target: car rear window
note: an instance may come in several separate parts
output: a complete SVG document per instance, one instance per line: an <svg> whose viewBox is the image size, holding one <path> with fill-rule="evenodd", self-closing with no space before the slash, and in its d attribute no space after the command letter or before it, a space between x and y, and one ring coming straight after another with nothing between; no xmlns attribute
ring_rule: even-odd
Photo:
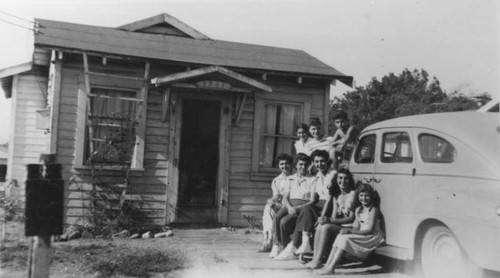
<svg viewBox="0 0 500 278"><path fill-rule="evenodd" d="M413 157L410 136L405 132L390 132L388 133L384 133L383 137L381 157L381 161L384 163L410 163L413 161Z"/></svg>
<svg viewBox="0 0 500 278"><path fill-rule="evenodd" d="M421 157L424 162L431 163L451 163L455 160L456 154L456 149L451 143L444 139L440 137L434 135L428 134L420 134L418 138L420 153Z"/></svg>

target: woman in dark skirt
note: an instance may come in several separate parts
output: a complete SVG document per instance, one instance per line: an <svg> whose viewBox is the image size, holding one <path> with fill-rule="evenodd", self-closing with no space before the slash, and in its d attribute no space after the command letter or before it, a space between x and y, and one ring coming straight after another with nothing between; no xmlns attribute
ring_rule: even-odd
<svg viewBox="0 0 500 278"><path fill-rule="evenodd" d="M290 260L295 259L295 255L301 253L307 253L312 252L312 249L309 240L314 230L314 226L324 206L330 195L329 188L333 177L336 172L334 171L330 171L330 164L328 151L323 150L316 150L310 155L314 166L318 171L312 182L311 189L311 195L314 201L308 204L301 209L297 217L297 223L294 231L292 235L292 240L287 246L276 258L278 260Z"/></svg>

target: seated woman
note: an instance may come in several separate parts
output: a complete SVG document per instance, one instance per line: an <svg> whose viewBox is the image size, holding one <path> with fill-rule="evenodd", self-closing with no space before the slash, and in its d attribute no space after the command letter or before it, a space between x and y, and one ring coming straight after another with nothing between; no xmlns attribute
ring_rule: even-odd
<svg viewBox="0 0 500 278"><path fill-rule="evenodd" d="M300 152L295 158L295 167L297 171L296 173L288 177L285 187L285 194L282 201L283 206L275 215L273 222L273 244L270 256L271 258L275 258L279 253L290 241L290 235L294 230L298 214L306 205L314 202L314 199L310 197L311 185L311 178L308 172L309 165L311 164L311 159L306 155Z"/></svg>
<svg viewBox="0 0 500 278"><path fill-rule="evenodd" d="M334 171L330 171L329 154L324 150L314 150L311 155L312 160L315 167L318 171L312 182L310 194L312 200L302 208L297 218L297 223L293 232L292 241L281 254L276 257L277 260L290 260L295 259L295 254L307 253L312 251L309 241L311 235L314 231L314 226L329 195L329 188L333 177L336 172ZM287 235L290 236L291 232Z"/></svg>
<svg viewBox="0 0 500 278"><path fill-rule="evenodd" d="M365 260L370 253L384 241L384 235L381 228L381 215L378 207L379 203L378 195L369 184L361 183L357 189L357 196L361 205L356 208L355 213L355 220L352 228L343 228L335 240L327 262L322 268L314 270L314 274L326 275L330 275L334 273L334 269L339 263L343 257L356 258L354 259Z"/></svg>
<svg viewBox="0 0 500 278"><path fill-rule="evenodd" d="M341 167L332 180L332 183L330 187L330 194L322 213L317 222L314 240L314 255L312 260L306 265L310 268L315 269L319 268L322 264L323 257L330 252L331 246L340 230L344 227L350 227L355 218L354 213L356 194L354 180L350 171ZM333 212L331 218L326 216L326 208L331 202L333 205Z"/></svg>

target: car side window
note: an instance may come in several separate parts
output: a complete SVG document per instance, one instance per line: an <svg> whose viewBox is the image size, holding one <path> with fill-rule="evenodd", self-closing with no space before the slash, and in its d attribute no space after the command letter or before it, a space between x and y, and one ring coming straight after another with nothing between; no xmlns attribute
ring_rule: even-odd
<svg viewBox="0 0 500 278"><path fill-rule="evenodd" d="M355 157L354 156L355 160L356 163L365 164L370 164L374 163L374 154L376 142L376 138L375 134L371 134L363 137L359 140L358 147L356 148Z"/></svg>
<svg viewBox="0 0 500 278"><path fill-rule="evenodd" d="M418 142L420 151L420 155L423 161L429 163L451 163L455 160L456 154L456 149L451 143L444 139L440 137L434 135L428 134L420 134L418 138Z"/></svg>
<svg viewBox="0 0 500 278"><path fill-rule="evenodd" d="M404 132L389 132L383 134L382 150L381 155L381 161L384 163L410 163L413 161L413 157L411 145L411 141L408 133Z"/></svg>

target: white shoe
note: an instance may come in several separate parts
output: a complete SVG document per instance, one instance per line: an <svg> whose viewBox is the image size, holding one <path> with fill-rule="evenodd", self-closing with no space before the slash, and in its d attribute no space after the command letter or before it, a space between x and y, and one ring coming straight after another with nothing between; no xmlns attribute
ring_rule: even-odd
<svg viewBox="0 0 500 278"><path fill-rule="evenodd" d="M312 253L313 251L309 243L310 242L304 242L306 243L302 243L302 245L296 250L295 254L300 255L298 254Z"/></svg>
<svg viewBox="0 0 500 278"><path fill-rule="evenodd" d="M285 249L277 256L274 258L277 260L292 260L296 259L296 256L294 254L294 253L297 249L294 245L293 247L293 243L289 243Z"/></svg>
<svg viewBox="0 0 500 278"><path fill-rule="evenodd" d="M278 254L280 250L278 249L280 249L278 245L273 245L271 251L269 255L270 258L275 258Z"/></svg>

